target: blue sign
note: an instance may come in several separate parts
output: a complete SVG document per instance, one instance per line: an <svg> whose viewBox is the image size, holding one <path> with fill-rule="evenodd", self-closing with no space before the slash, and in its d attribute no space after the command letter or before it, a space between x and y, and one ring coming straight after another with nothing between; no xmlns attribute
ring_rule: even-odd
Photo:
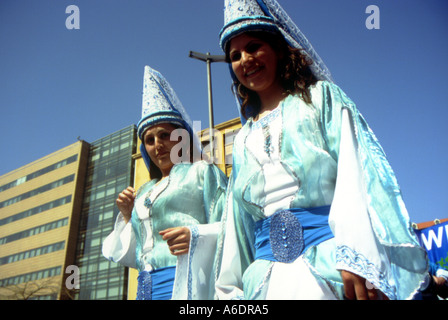
<svg viewBox="0 0 448 320"><path fill-rule="evenodd" d="M433 263L438 265L438 267L448 270L448 222L444 222L424 229L419 230L415 230L420 242L421 246L427 250L428 256L429 261Z"/></svg>

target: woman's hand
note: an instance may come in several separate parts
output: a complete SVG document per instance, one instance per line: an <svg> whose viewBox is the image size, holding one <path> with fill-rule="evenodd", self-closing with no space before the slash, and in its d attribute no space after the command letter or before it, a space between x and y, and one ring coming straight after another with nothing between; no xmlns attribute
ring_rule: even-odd
<svg viewBox="0 0 448 320"><path fill-rule="evenodd" d="M128 188L122 191L119 195L116 201L117 206L122 214L126 223L131 219L131 217L134 205L135 195L135 189L131 187L128 187Z"/></svg>
<svg viewBox="0 0 448 320"><path fill-rule="evenodd" d="M188 253L190 244L190 239L191 235L189 227L176 227L174 228L169 228L159 232L163 240L167 241L171 254L177 256Z"/></svg>
<svg viewBox="0 0 448 320"><path fill-rule="evenodd" d="M344 286L345 295L347 299L352 300L376 300L379 298L388 298L378 290L365 279L355 274L348 271L342 270L341 273Z"/></svg>

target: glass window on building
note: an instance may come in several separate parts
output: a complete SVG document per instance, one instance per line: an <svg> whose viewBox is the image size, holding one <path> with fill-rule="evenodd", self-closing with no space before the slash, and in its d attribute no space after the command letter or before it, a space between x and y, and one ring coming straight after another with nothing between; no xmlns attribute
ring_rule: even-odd
<svg viewBox="0 0 448 320"><path fill-rule="evenodd" d="M75 265L79 266L80 284L80 289L75 295L75 299L82 300L122 300L127 299L127 269L119 264L108 261L102 255L102 244L107 235L112 231L118 212L115 201L119 191L133 184L133 163L132 156L136 148L136 130L134 125L124 129L103 138L91 144L91 150L86 178L85 193L81 214Z"/></svg>

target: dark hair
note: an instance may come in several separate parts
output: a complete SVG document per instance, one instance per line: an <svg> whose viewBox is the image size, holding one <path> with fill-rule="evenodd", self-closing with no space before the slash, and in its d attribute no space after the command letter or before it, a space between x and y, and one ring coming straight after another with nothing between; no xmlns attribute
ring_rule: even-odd
<svg viewBox="0 0 448 320"><path fill-rule="evenodd" d="M311 103L311 95L309 90L309 86L316 83L317 79L311 71L310 66L313 62L303 53L301 49L293 48L288 44L280 33L275 33L256 31L250 31L246 35L257 38L267 43L282 57L278 63L278 70L280 70L280 75L281 83L284 89L284 94L298 94L306 103ZM261 104L258 94L244 86L235 78L232 86L234 93L242 100L241 111L242 115L247 119L251 116L258 114ZM229 55L230 45L227 45L226 52L227 61L230 62ZM248 109L249 105L251 108L250 112Z"/></svg>

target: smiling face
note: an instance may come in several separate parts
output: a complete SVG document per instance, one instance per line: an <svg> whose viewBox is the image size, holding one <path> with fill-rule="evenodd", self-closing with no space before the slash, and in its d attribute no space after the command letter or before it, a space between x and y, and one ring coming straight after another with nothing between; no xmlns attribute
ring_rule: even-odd
<svg viewBox="0 0 448 320"><path fill-rule="evenodd" d="M278 69L279 54L266 42L256 37L246 34L242 34L231 39L229 50L229 57L234 73L243 86L257 93L262 101L265 96L274 95L282 91Z"/></svg>
<svg viewBox="0 0 448 320"><path fill-rule="evenodd" d="M167 123L161 123L153 126L146 130L144 134L143 140L145 148L152 162L159 168L162 173L162 177L168 176L174 164L173 163L170 156L171 150L179 141L171 141L170 137L173 130L177 129L174 125Z"/></svg>

